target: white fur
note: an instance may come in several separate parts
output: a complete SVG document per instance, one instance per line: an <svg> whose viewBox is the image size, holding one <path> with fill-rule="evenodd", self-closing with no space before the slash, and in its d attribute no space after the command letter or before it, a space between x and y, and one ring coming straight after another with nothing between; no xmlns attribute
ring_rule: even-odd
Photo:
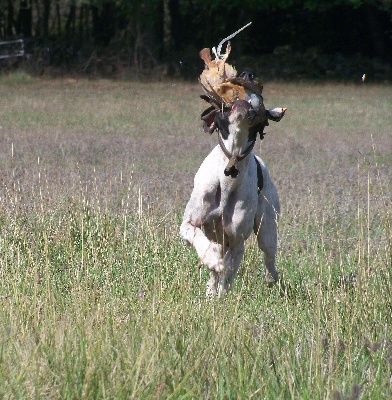
<svg viewBox="0 0 392 400"><path fill-rule="evenodd" d="M262 169L264 183L262 191L258 196L257 187L257 169L255 157L252 153L238 163L239 175L235 178L225 176L224 171L228 160L218 144L204 160L194 178L194 186L191 196L184 213L183 221L180 228L180 235L188 244L193 245L200 259L210 271L210 278L207 285L206 296L222 295L229 290L240 265L244 251L244 242L250 235L252 230L256 233L259 247L264 253L265 277L268 282L273 283L278 280L278 273L275 268L275 260L277 248L277 225L280 209L279 199L277 191L262 160L257 157ZM249 145L248 140L249 121L240 113L232 111L229 117L229 135L224 142L226 149L232 152L244 152Z"/></svg>

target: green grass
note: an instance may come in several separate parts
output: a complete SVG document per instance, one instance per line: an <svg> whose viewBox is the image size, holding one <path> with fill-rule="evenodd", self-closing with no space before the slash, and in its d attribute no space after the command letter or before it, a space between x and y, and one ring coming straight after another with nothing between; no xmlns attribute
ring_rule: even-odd
<svg viewBox="0 0 392 400"><path fill-rule="evenodd" d="M247 242L243 265L228 297L211 302L203 298L208 272L200 268L194 251L184 245L177 234L183 208L189 195L194 172L217 139L201 132L198 116L205 106L198 99L199 89L196 85L36 80L28 84L0 82L0 166L2 170L0 196L0 398L117 399L289 399L387 399L391 397L392 348L391 257L391 137L391 86L304 85L265 83L265 105L290 107L280 124L272 124L259 149L279 189L282 202L278 263L281 279L277 286L269 289L262 280L262 262L254 237Z"/></svg>
<svg viewBox="0 0 392 400"><path fill-rule="evenodd" d="M23 71L18 71L12 73L0 75L0 84L5 85L11 87L18 87L26 85L31 84L34 82L34 78L30 75L27 73Z"/></svg>

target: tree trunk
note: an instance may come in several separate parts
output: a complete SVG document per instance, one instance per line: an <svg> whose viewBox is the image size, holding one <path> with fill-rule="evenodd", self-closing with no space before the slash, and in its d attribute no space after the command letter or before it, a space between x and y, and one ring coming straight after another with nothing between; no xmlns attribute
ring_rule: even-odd
<svg viewBox="0 0 392 400"><path fill-rule="evenodd" d="M57 0L56 5L56 16L57 32L59 36L61 35L62 31L61 21L61 17L59 1Z"/></svg>
<svg viewBox="0 0 392 400"><path fill-rule="evenodd" d="M116 13L115 15L116 6L115 2L107 1L103 1L102 5L99 9L97 6L92 6L93 26L93 35L95 43L101 45L107 45L115 34L116 32Z"/></svg>
<svg viewBox="0 0 392 400"><path fill-rule="evenodd" d="M35 36L37 37L41 36L42 32L42 22L41 9L39 0L32 0L32 2L33 6L35 2L36 8L36 14L37 16L35 20Z"/></svg>
<svg viewBox="0 0 392 400"><path fill-rule="evenodd" d="M44 4L43 23L43 33L46 38L49 36L49 27L50 9L50 0L44 0L43 4Z"/></svg>
<svg viewBox="0 0 392 400"><path fill-rule="evenodd" d="M18 21L18 31L22 33L24 37L31 37L32 35L32 11L30 7L23 7L21 6L19 10Z"/></svg>
<svg viewBox="0 0 392 400"><path fill-rule="evenodd" d="M387 55L387 47L386 40L384 36L383 28L384 28L378 14L380 13L375 8L371 6L367 6L369 7L365 7L365 14L367 21L369 35L371 39L371 42L373 49L371 49L373 53L372 56L376 56L386 60L390 54Z"/></svg>
<svg viewBox="0 0 392 400"><path fill-rule="evenodd" d="M6 32L7 36L11 37L13 36L14 18L14 13L13 2L12 0L8 0L7 9L7 25Z"/></svg>
<svg viewBox="0 0 392 400"><path fill-rule="evenodd" d="M98 8L97 6L91 6L92 16L92 35L95 41L98 36L99 34L99 21L100 23Z"/></svg>
<svg viewBox="0 0 392 400"><path fill-rule="evenodd" d="M72 2L70 6L68 17L66 22L65 27L66 36L67 40L70 40L71 37L74 36L74 30L76 14L76 7L75 2Z"/></svg>
<svg viewBox="0 0 392 400"><path fill-rule="evenodd" d="M81 5L79 9L79 25L78 34L80 43L82 43L84 36L84 22L85 6L83 5Z"/></svg>
<svg viewBox="0 0 392 400"><path fill-rule="evenodd" d="M174 50L178 50L181 44L182 26L182 21L180 11L179 0L169 0L168 3L169 10L171 23L171 39Z"/></svg>

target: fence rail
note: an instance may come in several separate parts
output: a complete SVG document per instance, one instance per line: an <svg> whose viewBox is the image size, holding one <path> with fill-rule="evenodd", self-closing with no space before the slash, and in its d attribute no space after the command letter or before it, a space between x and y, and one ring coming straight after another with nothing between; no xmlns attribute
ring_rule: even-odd
<svg viewBox="0 0 392 400"><path fill-rule="evenodd" d="M24 46L24 40L22 39L17 39L19 40L9 41L4 41L0 42L0 59L5 59L17 57L22 57L25 55ZM5 47L5 52L4 50ZM1 54L4 53L6 54Z"/></svg>

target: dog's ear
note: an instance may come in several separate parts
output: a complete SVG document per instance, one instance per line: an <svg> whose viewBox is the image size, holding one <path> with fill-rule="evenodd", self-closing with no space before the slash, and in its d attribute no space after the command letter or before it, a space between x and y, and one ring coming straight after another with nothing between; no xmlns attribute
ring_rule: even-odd
<svg viewBox="0 0 392 400"><path fill-rule="evenodd" d="M267 110L267 118L273 121L278 122L282 119L285 114L285 113L287 110L287 108L283 108L280 107L276 108Z"/></svg>
<svg viewBox="0 0 392 400"><path fill-rule="evenodd" d="M215 119L215 127L220 131L222 138L226 140L229 136L229 121L228 117L230 112L223 112L219 110L216 114Z"/></svg>
<svg viewBox="0 0 392 400"><path fill-rule="evenodd" d="M203 128L205 132L212 134L212 133L216 128L215 122L215 118L219 110L212 106L207 109L201 114L201 118L203 122Z"/></svg>

